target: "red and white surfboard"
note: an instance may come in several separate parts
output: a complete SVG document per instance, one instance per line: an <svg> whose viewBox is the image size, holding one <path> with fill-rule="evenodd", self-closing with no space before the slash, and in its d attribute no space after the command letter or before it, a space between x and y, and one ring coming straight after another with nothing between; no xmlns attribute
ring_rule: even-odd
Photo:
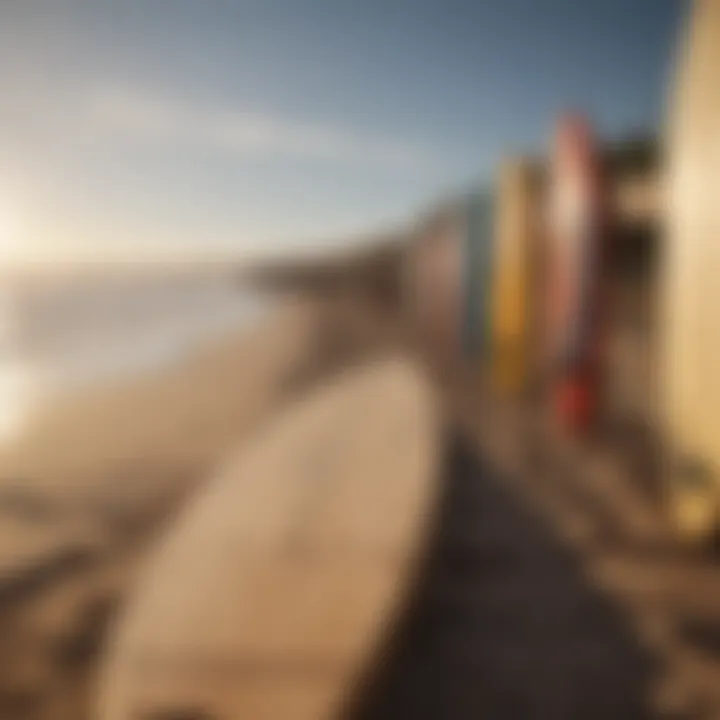
<svg viewBox="0 0 720 720"><path fill-rule="evenodd" d="M572 116L561 119L557 128L551 172L549 228L547 347L552 370L552 399L555 415L565 427L577 431L585 430L596 416L599 396L603 258L605 254L608 239L605 206L605 186L600 155L589 125L584 119Z"/></svg>

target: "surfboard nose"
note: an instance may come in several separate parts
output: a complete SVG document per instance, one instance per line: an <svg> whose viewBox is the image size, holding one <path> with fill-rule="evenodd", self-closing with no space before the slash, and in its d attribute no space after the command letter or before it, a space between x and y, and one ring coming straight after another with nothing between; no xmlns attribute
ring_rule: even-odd
<svg viewBox="0 0 720 720"><path fill-rule="evenodd" d="M117 626L103 671L99 720L130 720L169 708L191 708L212 717L311 720L334 716L359 672L380 648L382 640L414 577L434 510L439 456L438 421L434 395L422 372L410 361L399 356L350 372L291 406L239 453L206 487L161 541L134 596Z"/></svg>

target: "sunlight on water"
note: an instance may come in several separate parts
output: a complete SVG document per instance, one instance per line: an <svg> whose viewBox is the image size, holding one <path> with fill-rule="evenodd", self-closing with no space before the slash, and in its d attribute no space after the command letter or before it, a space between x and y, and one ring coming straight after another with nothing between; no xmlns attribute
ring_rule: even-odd
<svg viewBox="0 0 720 720"><path fill-rule="evenodd" d="M32 417L38 401L43 392L43 379L39 371L28 362L6 360L0 366L0 443L5 443L16 439L28 425Z"/></svg>
<svg viewBox="0 0 720 720"><path fill-rule="evenodd" d="M14 287L0 295L0 443L5 444L18 438L36 415L56 397L94 384L110 382L115 378L160 369L180 361L195 350L222 337L244 329L262 315L264 303L231 284L212 277L179 282L165 278L127 278L60 285L52 284Z"/></svg>

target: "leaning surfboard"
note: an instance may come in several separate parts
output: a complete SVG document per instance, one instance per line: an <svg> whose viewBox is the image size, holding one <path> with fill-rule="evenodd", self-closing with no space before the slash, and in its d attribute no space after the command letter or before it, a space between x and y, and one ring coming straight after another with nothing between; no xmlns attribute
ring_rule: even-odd
<svg viewBox="0 0 720 720"><path fill-rule="evenodd" d="M406 309L413 335L424 355L436 369L447 369L455 366L462 353L463 345L463 271L466 220L462 205L454 203L443 207L433 214L416 232L406 259L404 271L407 292L405 297Z"/></svg>
<svg viewBox="0 0 720 720"><path fill-rule="evenodd" d="M492 345L493 385L503 393L519 394L525 386L529 366L531 267L539 222L537 207L537 179L533 164L514 160L503 163L499 174L498 210L495 228L493 285L491 290L492 308Z"/></svg>
<svg viewBox="0 0 720 720"><path fill-rule="evenodd" d="M720 449L720 310L720 207L717 202L720 179L720 86L716 78L720 63L720 4L714 0L697 0L681 48L669 128L667 188L667 230L661 267L660 380L664 425L672 452L667 474L673 519L682 536L701 541L716 529L719 515Z"/></svg>
<svg viewBox="0 0 720 720"><path fill-rule="evenodd" d="M421 372L409 361L399 357L353 371L289 408L243 449L203 491L161 541L112 633L100 685L99 720L131 720L148 717L262 718L266 720L317 720L339 716L363 670L376 660L395 616L411 586L424 550L436 500L436 466L439 450L434 397Z"/></svg>
<svg viewBox="0 0 720 720"><path fill-rule="evenodd" d="M558 125L550 186L550 221L548 251L548 287L547 345L552 387L551 396L555 416L564 427L575 432L585 431L596 417L599 401L601 322L603 282L603 258L609 240L606 228L604 187L600 157L589 126L584 120L572 117L563 119Z"/></svg>

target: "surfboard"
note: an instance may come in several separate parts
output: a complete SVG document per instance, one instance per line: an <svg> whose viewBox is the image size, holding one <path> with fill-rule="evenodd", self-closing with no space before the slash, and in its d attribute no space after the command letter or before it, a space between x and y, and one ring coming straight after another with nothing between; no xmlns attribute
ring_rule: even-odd
<svg viewBox="0 0 720 720"><path fill-rule="evenodd" d="M720 4L714 0L699 0L694 5L680 50L672 105L669 109L666 191L667 222L661 261L660 292L660 393L665 433L672 451L667 475L674 519L680 532L689 539L703 540L716 529L718 520L718 482L720 478L720 374L720 206L717 199L720 182L720 86L717 80L717 70L720 65Z"/></svg>
<svg viewBox="0 0 720 720"><path fill-rule="evenodd" d="M250 443L202 491L160 541L112 633L100 677L99 720L133 720L146 717L198 717L315 720L338 717L365 669L375 663L418 571L433 520L432 511L437 504L438 424L435 399L429 385L414 363L399 356L350 372L287 409Z"/></svg>
<svg viewBox="0 0 720 720"><path fill-rule="evenodd" d="M482 187L468 196L464 205L465 224L464 222L462 265L462 347L465 359L474 363L483 363L490 352L491 334L491 290L492 282L495 200L493 191Z"/></svg>
<svg viewBox="0 0 720 720"><path fill-rule="evenodd" d="M492 374L494 386L503 393L518 395L524 388L529 364L530 316L529 312L531 263L539 220L536 204L537 200L536 181L531 163L516 160L504 162L500 170L498 181L499 195L494 247L493 286L491 290L493 323Z"/></svg>
<svg viewBox="0 0 720 720"><path fill-rule="evenodd" d="M465 221L461 209L454 205L440 209L420 228L413 240L409 256L410 266L406 274L413 293L409 301L414 333L425 358L436 368L446 368L455 364L462 354L463 334L462 320L463 306L462 292Z"/></svg>
<svg viewBox="0 0 720 720"><path fill-rule="evenodd" d="M604 213L604 191L600 157L589 125L584 119L566 116L558 123L550 182L550 220L548 248L548 275L547 358L551 375L551 393L554 416L565 429L575 432L585 432L596 418L599 402L600 357L603 255L608 241Z"/></svg>

